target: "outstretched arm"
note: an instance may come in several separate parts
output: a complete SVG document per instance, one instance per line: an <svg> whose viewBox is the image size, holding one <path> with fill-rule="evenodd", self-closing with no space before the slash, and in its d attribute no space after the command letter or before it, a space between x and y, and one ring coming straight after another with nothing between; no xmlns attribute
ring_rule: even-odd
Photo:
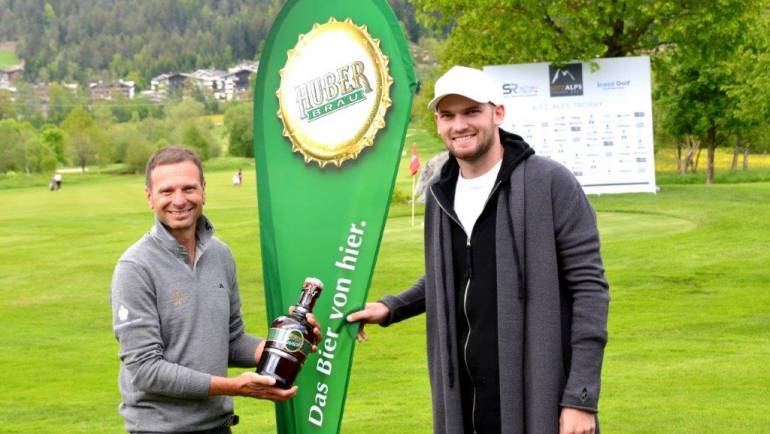
<svg viewBox="0 0 770 434"><path fill-rule="evenodd" d="M349 315L346 318L348 322L359 322L360 326L357 338L358 342L368 340L368 336L363 329L366 324L381 324L390 316L390 309L383 302L375 302L373 303L366 303L365 308Z"/></svg>
<svg viewBox="0 0 770 434"><path fill-rule="evenodd" d="M378 324L385 326L404 320L425 312L425 278L423 276L410 288L395 296L386 296L380 301L366 304L363 310L352 313L347 318L347 322L359 322L361 325L358 336L358 340L363 341L369 338L364 331L364 324Z"/></svg>

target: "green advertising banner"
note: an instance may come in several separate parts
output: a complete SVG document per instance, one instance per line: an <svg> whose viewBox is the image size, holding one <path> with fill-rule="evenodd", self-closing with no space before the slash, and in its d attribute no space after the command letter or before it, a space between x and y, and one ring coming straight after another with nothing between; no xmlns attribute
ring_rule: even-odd
<svg viewBox="0 0 770 434"><path fill-rule="evenodd" d="M261 57L254 96L254 132L263 270L269 320L286 312L297 300L303 280L310 276L320 278L325 286L314 310L325 336L317 352L308 358L296 383L300 392L292 401L276 405L278 431L282 433L336 433L340 430L357 328L346 323L345 315L364 306L386 218L417 81L398 19L384 0L288 0L275 20Z"/></svg>

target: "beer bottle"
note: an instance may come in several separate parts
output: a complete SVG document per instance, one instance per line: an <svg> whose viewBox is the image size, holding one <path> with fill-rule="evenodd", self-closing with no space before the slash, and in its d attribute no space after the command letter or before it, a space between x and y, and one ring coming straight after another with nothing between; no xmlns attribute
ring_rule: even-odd
<svg viewBox="0 0 770 434"><path fill-rule="evenodd" d="M277 387L287 389L291 387L295 380L305 359L310 352L313 344L317 344L313 328L307 321L306 315L311 312L323 288L322 282L315 278L306 278L303 284L298 303L294 307L293 311L287 316L280 316L273 321L269 330L264 349L258 365L257 373L275 378Z"/></svg>

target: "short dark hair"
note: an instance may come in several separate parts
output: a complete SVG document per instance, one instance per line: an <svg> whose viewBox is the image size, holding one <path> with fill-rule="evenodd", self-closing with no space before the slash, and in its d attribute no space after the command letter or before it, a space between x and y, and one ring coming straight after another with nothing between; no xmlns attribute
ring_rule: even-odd
<svg viewBox="0 0 770 434"><path fill-rule="evenodd" d="M145 173L146 177L145 182L147 188L151 188L151 171L158 166L179 163L186 161L191 161L196 165L199 171L199 178L202 186L205 183L204 178L201 160L195 152L185 148L169 146L157 150L149 159L146 166Z"/></svg>

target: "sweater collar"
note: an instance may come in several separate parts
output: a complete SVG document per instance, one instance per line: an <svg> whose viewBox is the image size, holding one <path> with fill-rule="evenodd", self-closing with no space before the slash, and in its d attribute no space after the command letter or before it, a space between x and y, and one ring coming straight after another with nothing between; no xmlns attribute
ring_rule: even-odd
<svg viewBox="0 0 770 434"><path fill-rule="evenodd" d="M150 236L155 239L165 248L176 255L183 255L186 257L187 253L186 249L181 245L177 241L164 225L156 218L154 226L150 229ZM196 250L200 252L195 255L198 257L207 243L212 237L214 233L214 227L205 215L201 215L196 224L196 240L197 246Z"/></svg>

